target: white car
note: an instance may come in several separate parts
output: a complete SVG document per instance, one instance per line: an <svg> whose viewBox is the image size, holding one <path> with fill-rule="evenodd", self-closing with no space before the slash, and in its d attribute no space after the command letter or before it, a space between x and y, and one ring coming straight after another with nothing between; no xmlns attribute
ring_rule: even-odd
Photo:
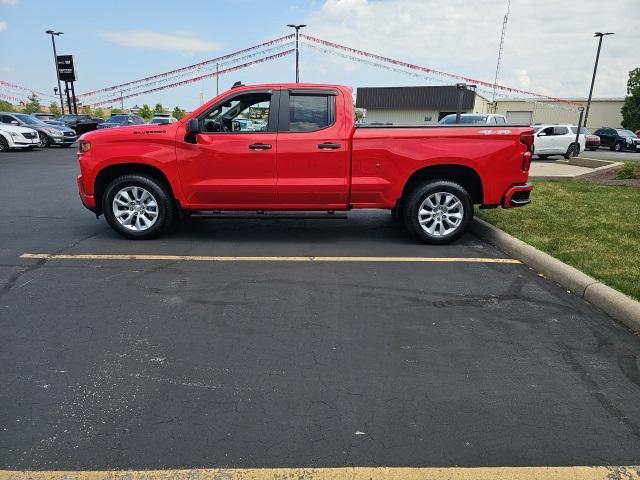
<svg viewBox="0 0 640 480"><path fill-rule="evenodd" d="M578 143L576 146L576 133L574 133L575 125L560 124L558 125L534 125L534 153L541 159L545 159L552 155L561 155L568 159L585 150L586 144L586 137L582 132L578 138Z"/></svg>
<svg viewBox="0 0 640 480"><path fill-rule="evenodd" d="M40 140L37 131L30 128L23 127L0 123L0 151L7 151L11 149L31 149L39 145Z"/></svg>
<svg viewBox="0 0 640 480"><path fill-rule="evenodd" d="M154 116L150 122L148 123L153 124L160 124L158 125L176 123L177 119L171 115L157 114L159 115Z"/></svg>
<svg viewBox="0 0 640 480"><path fill-rule="evenodd" d="M460 115L460 124L481 124L494 125L499 124L503 125L507 124L506 117L502 115L496 114L464 113ZM441 124L456 124L456 114L449 114L442 118L438 123Z"/></svg>

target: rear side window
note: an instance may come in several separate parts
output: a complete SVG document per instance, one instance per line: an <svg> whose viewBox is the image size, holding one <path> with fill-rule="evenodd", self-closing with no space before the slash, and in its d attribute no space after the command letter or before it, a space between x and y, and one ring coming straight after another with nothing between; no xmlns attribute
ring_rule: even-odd
<svg viewBox="0 0 640 480"><path fill-rule="evenodd" d="M494 117L496 121L497 124L506 124L506 122L505 118L501 117Z"/></svg>
<svg viewBox="0 0 640 480"><path fill-rule="evenodd" d="M334 122L335 110L335 96L331 95L304 95L290 94L289 99L289 131L303 132L319 130L327 127Z"/></svg>
<svg viewBox="0 0 640 480"><path fill-rule="evenodd" d="M553 131L553 135L564 135L568 133L568 128L563 126L558 126L560 127L554 127Z"/></svg>

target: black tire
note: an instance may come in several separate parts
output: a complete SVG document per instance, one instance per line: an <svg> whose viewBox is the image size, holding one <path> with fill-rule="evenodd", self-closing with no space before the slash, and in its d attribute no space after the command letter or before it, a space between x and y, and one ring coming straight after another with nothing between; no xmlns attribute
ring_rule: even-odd
<svg viewBox="0 0 640 480"><path fill-rule="evenodd" d="M445 180L434 180L421 185L414 189L403 203L403 218L406 228L421 242L440 245L447 244L459 238L466 230L474 215L472 199L466 189L457 183ZM451 232L431 233L427 231L434 223L427 223L424 228L420 225L419 212L422 205L430 196L440 194L452 194L461 204L457 210L462 216L460 223L453 228L453 224L448 223L452 228ZM446 226L441 219L440 224ZM453 201L450 205L456 205ZM443 219L447 222L450 220Z"/></svg>
<svg viewBox="0 0 640 480"><path fill-rule="evenodd" d="M9 151L9 146L7 140L2 136L0 136L0 152L5 152Z"/></svg>
<svg viewBox="0 0 640 480"><path fill-rule="evenodd" d="M61 144L60 147L63 148L68 148L72 145L70 144Z"/></svg>
<svg viewBox="0 0 640 480"><path fill-rule="evenodd" d="M164 182L152 177L141 174L127 174L114 179L107 187L103 195L102 204L103 212L108 223L114 230L124 237L129 239L144 240L158 237L166 233L173 225L178 218L177 206L168 187ZM155 199L157 203L157 219L148 229L141 231L130 230L117 220L112 206L114 198L118 192L127 187L141 187L148 191Z"/></svg>
<svg viewBox="0 0 640 480"><path fill-rule="evenodd" d="M616 142L613 147L613 150L617 152L619 152L623 151L623 144L620 142Z"/></svg>
<svg viewBox="0 0 640 480"><path fill-rule="evenodd" d="M538 154L538 158L544 160L548 159L550 155L544 154Z"/></svg>
<svg viewBox="0 0 640 480"><path fill-rule="evenodd" d="M569 145L566 152L563 156L564 158L568 160L569 159L573 156L575 148L575 144L573 143Z"/></svg>
<svg viewBox="0 0 640 480"><path fill-rule="evenodd" d="M40 132L38 133L40 142L38 145L39 148L47 148L51 146L51 143L48 137L45 133Z"/></svg>
<svg viewBox="0 0 640 480"><path fill-rule="evenodd" d="M394 222L398 222L402 221L402 214L401 209L399 205L397 205L397 206L390 210L391 217Z"/></svg>

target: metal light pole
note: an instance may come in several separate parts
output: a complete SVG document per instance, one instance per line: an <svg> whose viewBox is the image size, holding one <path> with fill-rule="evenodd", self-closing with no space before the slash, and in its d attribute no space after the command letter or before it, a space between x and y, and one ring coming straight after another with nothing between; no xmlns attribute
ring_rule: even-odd
<svg viewBox="0 0 640 480"><path fill-rule="evenodd" d="M584 117L584 122L583 126L586 128L592 96L595 80L599 59L603 37L607 35L613 35L613 32L606 32L604 33L600 32L596 32L593 37L599 37L597 52L590 89L589 95L587 103L586 110Z"/></svg>
<svg viewBox="0 0 640 480"><path fill-rule="evenodd" d="M295 48L296 70L296 83L299 83L299 29L308 26L304 24L287 24L287 26L295 29Z"/></svg>
<svg viewBox="0 0 640 480"><path fill-rule="evenodd" d="M56 73L58 85L58 90L61 108L62 116L65 113L62 92L59 75L57 56L55 41L55 37L64 33L62 32L56 32L52 30L48 30L44 33L51 35L54 57L54 61L56 69Z"/></svg>

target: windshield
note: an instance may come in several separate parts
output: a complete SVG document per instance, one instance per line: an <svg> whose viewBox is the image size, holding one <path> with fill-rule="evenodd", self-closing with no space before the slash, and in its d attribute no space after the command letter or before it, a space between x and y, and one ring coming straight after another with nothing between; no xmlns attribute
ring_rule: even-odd
<svg viewBox="0 0 640 480"><path fill-rule="evenodd" d="M126 115L115 115L107 120L105 123L116 124L123 125L128 123L128 116Z"/></svg>
<svg viewBox="0 0 640 480"><path fill-rule="evenodd" d="M617 129L618 134L623 137L636 137L636 136L632 131L623 129Z"/></svg>
<svg viewBox="0 0 640 480"><path fill-rule="evenodd" d="M77 116L75 115L62 115L64 116L60 117L60 120L66 121L67 120L73 120L77 118Z"/></svg>
<svg viewBox="0 0 640 480"><path fill-rule="evenodd" d="M482 115L461 115L460 120L460 124L482 124L486 123L486 116ZM448 115L439 122L442 124L456 124L456 115Z"/></svg>
<svg viewBox="0 0 640 480"><path fill-rule="evenodd" d="M14 116L24 123L30 125L41 125L45 123L42 121L30 115L22 114L14 114Z"/></svg>
<svg viewBox="0 0 640 480"><path fill-rule="evenodd" d="M580 134L585 135L591 135L591 133L587 128L581 127L580 130ZM574 134L577 133L577 127L571 127L571 130Z"/></svg>

